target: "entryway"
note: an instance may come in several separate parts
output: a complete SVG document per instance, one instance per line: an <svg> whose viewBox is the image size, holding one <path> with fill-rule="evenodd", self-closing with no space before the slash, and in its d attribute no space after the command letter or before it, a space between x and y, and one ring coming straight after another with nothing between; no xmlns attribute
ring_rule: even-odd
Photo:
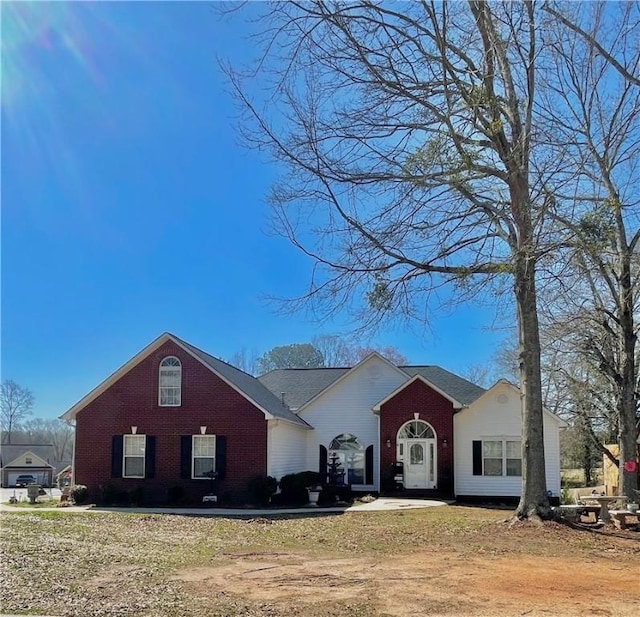
<svg viewBox="0 0 640 617"><path fill-rule="evenodd" d="M436 435L432 427L427 423L421 420L414 420L403 425L398 432L397 440L398 450L398 460L403 462L404 482L404 489L434 489L437 485L437 466Z"/></svg>

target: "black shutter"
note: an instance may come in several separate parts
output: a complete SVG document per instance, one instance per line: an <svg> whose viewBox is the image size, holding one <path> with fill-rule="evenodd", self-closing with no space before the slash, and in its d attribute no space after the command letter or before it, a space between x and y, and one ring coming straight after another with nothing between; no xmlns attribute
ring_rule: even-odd
<svg viewBox="0 0 640 617"><path fill-rule="evenodd" d="M150 436L146 435L145 464L145 478L153 478L155 475L155 446L156 440L155 436Z"/></svg>
<svg viewBox="0 0 640 617"><path fill-rule="evenodd" d="M482 441L478 440L473 440L472 445L473 475L482 475Z"/></svg>
<svg viewBox="0 0 640 617"><path fill-rule="evenodd" d="M123 435L114 435L112 438L112 463L111 476L114 478L121 478L123 470Z"/></svg>
<svg viewBox="0 0 640 617"><path fill-rule="evenodd" d="M328 468L328 457L327 448L320 444L319 447L319 466L320 480L323 485L327 482Z"/></svg>
<svg viewBox="0 0 640 617"><path fill-rule="evenodd" d="M192 435L183 435L181 438L181 447L180 470L180 477L183 479L190 479L192 474Z"/></svg>
<svg viewBox="0 0 640 617"><path fill-rule="evenodd" d="M374 446L370 445L366 448L365 455L365 484L369 485L373 484L374 480Z"/></svg>
<svg viewBox="0 0 640 617"><path fill-rule="evenodd" d="M227 444L227 440L225 436L216 436L216 461L215 461L217 476L215 476L219 479L224 479L226 472Z"/></svg>

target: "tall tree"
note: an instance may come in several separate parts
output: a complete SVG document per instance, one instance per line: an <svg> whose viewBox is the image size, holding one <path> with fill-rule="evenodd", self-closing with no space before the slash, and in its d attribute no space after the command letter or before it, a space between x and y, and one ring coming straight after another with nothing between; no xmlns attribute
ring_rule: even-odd
<svg viewBox="0 0 640 617"><path fill-rule="evenodd" d="M0 410L3 432L7 443L11 443L12 434L28 416L32 414L34 399L33 393L27 388L21 386L13 380L8 379L2 382L0 392Z"/></svg>
<svg viewBox="0 0 640 617"><path fill-rule="evenodd" d="M65 461L70 461L72 457L73 441L73 427L65 422L54 418L32 418L23 423L20 431L15 434L20 443L29 444L49 444L53 445L54 453L54 458L56 462Z"/></svg>
<svg viewBox="0 0 640 617"><path fill-rule="evenodd" d="M229 358L228 363L247 373L256 376L259 372L260 367L259 364L259 358L257 352L254 350L249 350L243 347Z"/></svg>
<svg viewBox="0 0 640 617"><path fill-rule="evenodd" d="M605 378L605 390L594 394L598 398L608 391L617 420L620 455L619 491L631 496L638 487L637 445L640 404L637 337L639 325L636 318L640 305L640 82L634 75L640 66L640 3L567 5L563 14L548 4L544 9L560 20L560 27L549 30L548 41L555 53L552 58L554 82L541 106L549 141L565 153L565 174L545 188L555 195L551 213L557 222L572 232L573 242L562 261L563 276L556 278L565 310L555 309L550 321L570 320L576 329L569 339L578 343L574 349L588 364ZM568 219L567 204L575 216Z"/></svg>
<svg viewBox="0 0 640 617"><path fill-rule="evenodd" d="M324 366L324 360L320 351L310 343L294 344L274 347L264 354L258 359L258 367L260 373L265 373L277 369L300 368L320 368Z"/></svg>
<svg viewBox="0 0 640 617"><path fill-rule="evenodd" d="M357 343L352 340L336 335L321 335L316 337L312 340L312 344L322 353L325 367L351 367L365 359L369 355L374 352L378 353L397 366L409 364L406 356L399 351L396 347L389 345L362 345Z"/></svg>
<svg viewBox="0 0 640 617"><path fill-rule="evenodd" d="M538 65L546 59L538 37L539 16L533 3L376 3L365 0L356 4L332 2L280 3L269 13L266 30L266 53L260 64L261 74L276 72L267 113L248 97L240 74L230 71L231 80L250 119L245 135L252 145L269 148L288 172L270 196L279 230L318 264L309 292L299 299L338 313L349 304L367 324L388 316L424 319L425 307L440 286L447 285L463 299L487 285L505 286L502 277L510 277L518 322L520 381L523 393L523 492L516 514L521 517L550 515L546 492L536 275L542 250L548 250L549 230L545 225L549 199L542 189L547 176L558 170L558 162L538 140L534 124ZM282 116L269 121L269 112L282 108Z"/></svg>

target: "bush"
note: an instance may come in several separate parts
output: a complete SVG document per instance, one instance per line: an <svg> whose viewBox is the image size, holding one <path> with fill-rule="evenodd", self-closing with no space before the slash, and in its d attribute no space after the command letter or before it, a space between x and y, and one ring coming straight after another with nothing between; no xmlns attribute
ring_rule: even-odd
<svg viewBox="0 0 640 617"><path fill-rule="evenodd" d="M253 477L248 481L247 488L252 501L261 506L268 504L271 497L276 491L278 486L278 483L276 479L270 476L264 475L258 475Z"/></svg>
<svg viewBox="0 0 640 617"><path fill-rule="evenodd" d="M84 485L74 485L70 491L70 496L75 504L83 504L88 501L89 493L88 488Z"/></svg>
<svg viewBox="0 0 640 617"><path fill-rule="evenodd" d="M395 479L396 471L394 465L386 466L382 471L381 478L381 488L382 492L386 493L390 493L396 490L397 488Z"/></svg>
<svg viewBox="0 0 640 617"><path fill-rule="evenodd" d="M307 488L312 486L319 485L320 481L320 473L312 471L298 472L300 473L286 475L281 478L280 483L281 496L278 501L284 505L303 505L309 502Z"/></svg>
<svg viewBox="0 0 640 617"><path fill-rule="evenodd" d="M185 501L185 490L183 486L173 486L168 489L167 494L167 503L170 505L182 505Z"/></svg>
<svg viewBox="0 0 640 617"><path fill-rule="evenodd" d="M99 492L98 501L99 505L103 505L108 506L116 504L116 497L118 490L112 483L107 483L99 486Z"/></svg>
<svg viewBox="0 0 640 617"><path fill-rule="evenodd" d="M140 506L144 505L144 491L143 487L137 487L130 490L129 493L129 502L134 506Z"/></svg>

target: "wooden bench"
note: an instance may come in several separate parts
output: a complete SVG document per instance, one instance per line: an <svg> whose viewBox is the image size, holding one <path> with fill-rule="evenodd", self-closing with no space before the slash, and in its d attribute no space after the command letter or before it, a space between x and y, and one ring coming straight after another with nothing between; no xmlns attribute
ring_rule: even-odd
<svg viewBox="0 0 640 617"><path fill-rule="evenodd" d="M610 515L614 521L614 524L623 530L627 528L627 517L632 517L636 520L632 524L638 525L640 522L640 513L636 512L631 512L627 510L609 510Z"/></svg>

